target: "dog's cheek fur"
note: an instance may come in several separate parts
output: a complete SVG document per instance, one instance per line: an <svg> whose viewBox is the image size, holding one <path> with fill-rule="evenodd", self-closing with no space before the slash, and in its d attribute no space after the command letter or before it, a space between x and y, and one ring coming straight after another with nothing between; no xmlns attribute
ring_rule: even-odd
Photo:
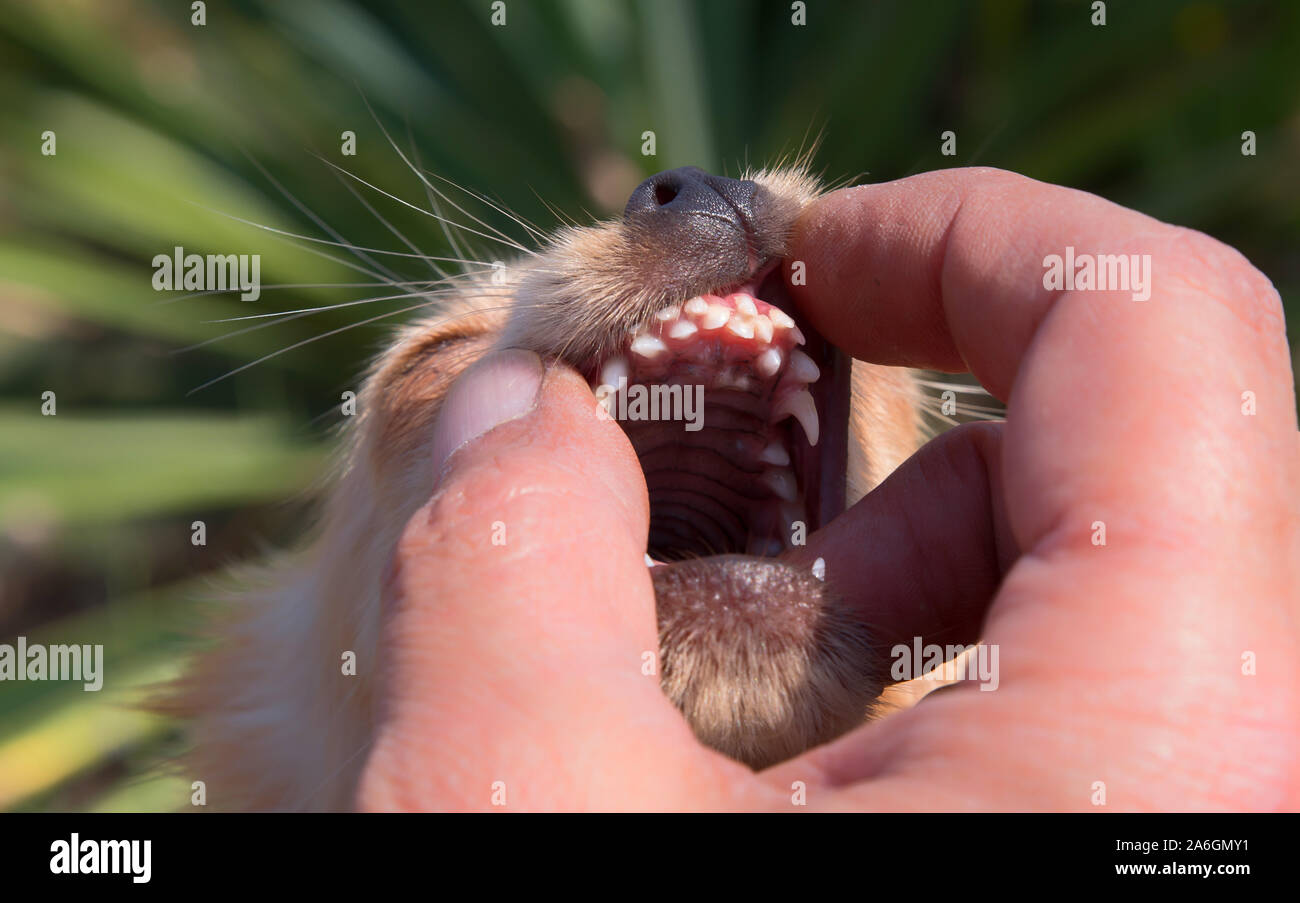
<svg viewBox="0 0 1300 903"><path fill-rule="evenodd" d="M454 380L492 345L504 319L499 312L475 311L472 300L459 315L411 326L376 365L358 399L358 411L339 474L325 500L315 537L303 551L231 573L228 588L211 600L218 609L207 628L214 645L198 655L185 676L165 690L151 708L190 721L192 752L180 762L185 781L204 781L209 808L220 810L343 810L351 807L353 791L369 750L380 680L378 654L382 580L404 525L433 490L433 473L428 457L429 441L441 404ZM356 676L343 674L343 655L356 654Z"/></svg>

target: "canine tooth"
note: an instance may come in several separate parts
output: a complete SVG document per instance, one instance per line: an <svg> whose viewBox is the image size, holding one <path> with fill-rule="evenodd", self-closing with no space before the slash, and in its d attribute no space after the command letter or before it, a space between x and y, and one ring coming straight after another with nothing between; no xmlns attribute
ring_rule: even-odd
<svg viewBox="0 0 1300 903"><path fill-rule="evenodd" d="M797 380L803 383L814 383L820 378L820 369L810 357L798 349L794 349L791 353L790 360L790 371Z"/></svg>
<svg viewBox="0 0 1300 903"><path fill-rule="evenodd" d="M744 339L752 339L754 336L754 330L752 324L738 317L732 316L727 323L728 330L735 335Z"/></svg>
<svg viewBox="0 0 1300 903"><path fill-rule="evenodd" d="M669 328L668 335L671 338L677 340L683 340L691 337L698 331L698 327L690 320L680 319Z"/></svg>
<svg viewBox="0 0 1300 903"><path fill-rule="evenodd" d="M686 314L698 317L703 315L708 311L709 307L708 303L701 297L698 296L686 302L683 308Z"/></svg>
<svg viewBox="0 0 1300 903"><path fill-rule="evenodd" d="M680 313L680 308L675 305L659 311L654 315L656 319L662 322L667 322L676 319Z"/></svg>
<svg viewBox="0 0 1300 903"><path fill-rule="evenodd" d="M774 334L774 328L771 320L767 317L762 315L757 315L753 321L756 335L760 341L766 344L771 342Z"/></svg>
<svg viewBox="0 0 1300 903"><path fill-rule="evenodd" d="M783 311L774 307L768 314L774 325L786 329L791 329L795 327L793 319Z"/></svg>
<svg viewBox="0 0 1300 903"><path fill-rule="evenodd" d="M765 377L770 377L777 373L781 367L783 360L781 351L777 348L769 347L754 359L754 368L759 374Z"/></svg>
<svg viewBox="0 0 1300 903"><path fill-rule="evenodd" d="M776 496L785 501L791 502L798 498L798 491L796 482L792 472L783 468L770 468L764 472L760 478L760 482L771 490Z"/></svg>
<svg viewBox="0 0 1300 903"><path fill-rule="evenodd" d="M779 440L774 440L766 446L759 455L759 460L765 463L781 467L788 466L791 462L789 454L783 442Z"/></svg>
<svg viewBox="0 0 1300 903"><path fill-rule="evenodd" d="M794 416L800 424L811 446L816 446L819 438L819 419L814 399L809 391L805 388L798 391L785 394L775 406L773 422L778 422L786 416Z"/></svg>
<svg viewBox="0 0 1300 903"><path fill-rule="evenodd" d="M668 348L662 340L652 335L643 334L636 337L631 344L630 349L636 355L649 359L653 359L667 352Z"/></svg>
<svg viewBox="0 0 1300 903"><path fill-rule="evenodd" d="M656 566L656 563L647 552L644 556L645 563L647 567L652 568Z"/></svg>
<svg viewBox="0 0 1300 903"><path fill-rule="evenodd" d="M619 386L620 377L628 378L630 374L629 362L620 354L607 360L600 371L600 384L616 388Z"/></svg>
<svg viewBox="0 0 1300 903"><path fill-rule="evenodd" d="M735 304L736 310L749 316L756 316L758 312L753 300L749 297L741 296L736 299Z"/></svg>
<svg viewBox="0 0 1300 903"><path fill-rule="evenodd" d="M731 312L727 307L710 303L701 323L701 328L708 330L717 329L728 323L731 317Z"/></svg>

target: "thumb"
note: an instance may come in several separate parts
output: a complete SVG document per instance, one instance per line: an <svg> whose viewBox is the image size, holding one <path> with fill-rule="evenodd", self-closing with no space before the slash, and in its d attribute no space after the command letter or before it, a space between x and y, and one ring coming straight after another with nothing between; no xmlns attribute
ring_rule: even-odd
<svg viewBox="0 0 1300 903"><path fill-rule="evenodd" d="M648 504L644 479L632 448L618 425L596 416L597 403L582 377L561 365L546 370L533 352L511 350L492 354L468 370L450 391L436 425L431 462L440 475L434 497L407 523L386 586L384 717L359 790L363 808L459 809L492 807L544 809L673 805L667 790L651 790L646 775L663 768L665 747L701 756L683 721L661 694L653 662L658 650L652 585L643 559L648 529ZM674 779L673 796L689 783Z"/></svg>

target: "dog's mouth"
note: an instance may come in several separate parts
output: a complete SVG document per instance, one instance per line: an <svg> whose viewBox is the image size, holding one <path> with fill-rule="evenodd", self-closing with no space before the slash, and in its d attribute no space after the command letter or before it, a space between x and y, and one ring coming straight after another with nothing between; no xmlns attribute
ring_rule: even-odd
<svg viewBox="0 0 1300 903"><path fill-rule="evenodd" d="M605 411L621 423L638 456L646 478L651 511L647 555L650 563L660 564L720 555L778 556L839 513L844 508L849 398L849 361L796 313L788 297L777 261L771 261L748 280L662 309L630 331L621 347L592 366L589 377Z"/></svg>

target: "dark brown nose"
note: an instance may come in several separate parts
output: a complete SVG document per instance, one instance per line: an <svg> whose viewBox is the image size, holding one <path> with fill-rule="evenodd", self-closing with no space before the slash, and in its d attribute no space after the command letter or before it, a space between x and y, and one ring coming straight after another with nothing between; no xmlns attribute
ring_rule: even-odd
<svg viewBox="0 0 1300 903"><path fill-rule="evenodd" d="M657 173L644 181L633 191L624 212L625 221L637 221L658 230L669 231L701 241L714 243L752 234L759 190L755 182L714 176L697 167L683 167Z"/></svg>

